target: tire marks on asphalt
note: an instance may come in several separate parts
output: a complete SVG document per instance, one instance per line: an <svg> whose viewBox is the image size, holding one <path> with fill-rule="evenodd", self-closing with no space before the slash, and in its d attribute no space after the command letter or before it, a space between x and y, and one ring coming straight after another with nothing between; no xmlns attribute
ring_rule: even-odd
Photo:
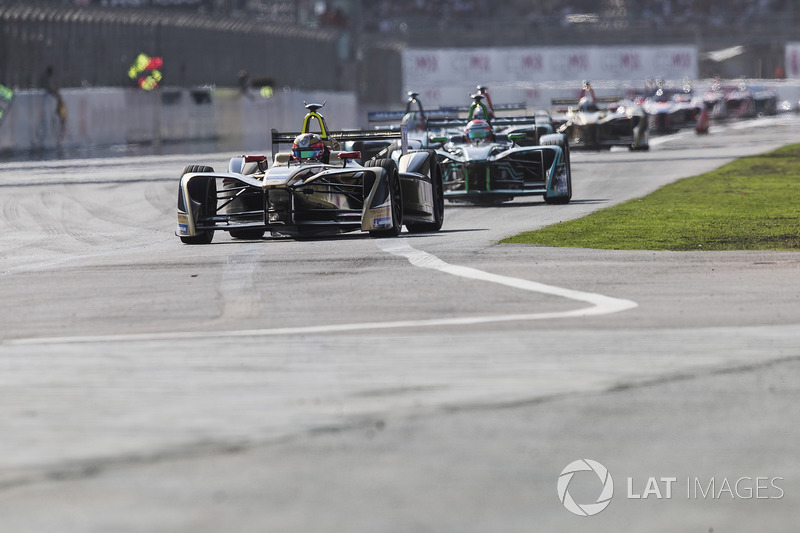
<svg viewBox="0 0 800 533"><path fill-rule="evenodd" d="M259 305L257 293L254 289L254 277L259 256L263 250L263 243L250 243L245 245L234 254L229 257L224 269L220 286L223 305L221 317L224 321L236 321L259 315Z"/></svg>

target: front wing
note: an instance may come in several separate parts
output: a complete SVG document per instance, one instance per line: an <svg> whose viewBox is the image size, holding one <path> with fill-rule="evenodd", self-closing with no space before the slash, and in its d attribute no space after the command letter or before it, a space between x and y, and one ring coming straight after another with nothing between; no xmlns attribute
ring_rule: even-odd
<svg viewBox="0 0 800 533"><path fill-rule="evenodd" d="M265 184L262 178L232 173L188 173L181 178L179 190L177 235L191 237L205 230L232 231L261 228L267 231L292 235L339 233L359 230L366 231L391 227L391 199L383 170L378 167L358 168L351 171L324 171L298 184L285 183Z"/></svg>
<svg viewBox="0 0 800 533"><path fill-rule="evenodd" d="M446 158L442 159L441 164L446 199L476 200L492 198L511 198L519 196L557 196L563 192L558 189L558 180L567 171L563 148L555 145L525 150L509 151L504 156L491 160L463 161Z"/></svg>

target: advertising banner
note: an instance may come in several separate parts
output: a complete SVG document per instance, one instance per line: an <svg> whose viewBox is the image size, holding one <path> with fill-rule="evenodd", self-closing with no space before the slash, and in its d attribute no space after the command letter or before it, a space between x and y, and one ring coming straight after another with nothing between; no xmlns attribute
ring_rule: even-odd
<svg viewBox="0 0 800 533"><path fill-rule="evenodd" d="M787 78L800 78L800 43L796 42L791 42L786 44L785 55L785 72Z"/></svg>
<svg viewBox="0 0 800 533"><path fill-rule="evenodd" d="M605 47L480 48L474 49L408 49L403 52L403 92L411 90L422 93L447 92L449 88L474 88L477 84L534 87L539 83L566 82L576 86L581 80L602 81L625 81L638 80L643 84L646 78L660 78L668 80L695 79L698 74L698 55L696 46L615 46Z"/></svg>

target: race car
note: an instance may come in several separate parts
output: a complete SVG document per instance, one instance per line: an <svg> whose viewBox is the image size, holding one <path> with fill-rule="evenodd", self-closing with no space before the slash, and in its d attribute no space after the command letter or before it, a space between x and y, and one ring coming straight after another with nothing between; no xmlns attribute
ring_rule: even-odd
<svg viewBox="0 0 800 533"><path fill-rule="evenodd" d="M716 79L704 96L704 101L710 110L713 118L718 120L725 119L748 118L755 117L757 112L754 92L743 83L738 85L723 85L721 80Z"/></svg>
<svg viewBox="0 0 800 533"><path fill-rule="evenodd" d="M571 146L595 150L608 149L614 146L626 146L631 150L649 150L647 115L641 106L630 100L626 100L615 97L596 98L589 92L578 100L568 99L556 99L551 102L556 106L567 106L557 131L567 136Z"/></svg>
<svg viewBox="0 0 800 533"><path fill-rule="evenodd" d="M702 98L695 96L691 81L687 78L678 86L673 86L664 79L648 79L643 89L629 91L629 98L644 111L648 121L648 131L652 134L670 134L685 128L693 128L697 126L698 118L704 107Z"/></svg>
<svg viewBox="0 0 800 533"><path fill-rule="evenodd" d="M679 89L659 88L653 95L643 100L642 106L648 117L649 123L649 130L654 133L671 133L683 128L695 127L701 108L702 100L693 98L691 94Z"/></svg>
<svg viewBox="0 0 800 533"><path fill-rule="evenodd" d="M572 198L572 186L568 139L559 133L541 135L534 116L527 116L490 119L481 94L475 94L466 120L428 121L431 127L447 125L452 135L433 139L443 144L436 152L443 173L444 195L449 201L488 205L509 201L519 196L543 196L546 204L567 204Z"/></svg>
<svg viewBox="0 0 800 533"><path fill-rule="evenodd" d="M325 104L306 104L307 112L300 132L285 134L272 129L272 161L262 154L231 158L227 172L215 172L210 166L188 165L181 176L178 194L177 234L185 244L209 244L217 230L227 231L234 239L260 239L267 231L273 235L299 238L362 231L374 237L398 236L404 224L409 232L434 232L441 228L444 218L444 202L442 180L433 150L406 151L397 162L389 158L374 158L363 161L360 151L340 151L341 143L379 139L394 140L401 137L400 133L386 130L330 132L319 110ZM292 151L281 151L280 146L292 144Z"/></svg>
<svg viewBox="0 0 800 533"><path fill-rule="evenodd" d="M439 131L453 125L448 123L448 119L458 123L470 112L471 106L442 106L437 109L425 110L417 92L409 92L404 111L380 111L367 113L369 123L389 124L385 127L394 130L406 129L408 136L409 146L415 149L428 148L437 148L442 144L433 141ZM500 104L493 106L486 86L477 85L477 94L483 97L483 106L475 110L477 119L485 107L488 112L489 118L493 120L496 114L518 113L526 109L526 105L521 103L511 104ZM553 129L546 111L537 111L539 119L536 124L540 134L552 133ZM397 150L398 146L396 142L391 148L387 143L380 148L390 148L387 152ZM379 147L379 142L371 142L372 148Z"/></svg>
<svg viewBox="0 0 800 533"><path fill-rule="evenodd" d="M755 96L752 90L744 84L740 85L727 91L725 97L726 116L730 118L751 118L756 116L756 111Z"/></svg>

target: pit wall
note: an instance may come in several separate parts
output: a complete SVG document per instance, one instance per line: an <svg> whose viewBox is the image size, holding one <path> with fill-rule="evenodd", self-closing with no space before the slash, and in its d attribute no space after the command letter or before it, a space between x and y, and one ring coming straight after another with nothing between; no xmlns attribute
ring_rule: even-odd
<svg viewBox="0 0 800 533"><path fill-rule="evenodd" d="M9 153L37 150L92 148L122 145L201 141L222 141L241 150L269 150L269 133L273 127L281 131L299 131L305 113L304 102L326 104L322 110L331 129L358 128L357 100L354 93L279 91L266 99L255 91L243 94L237 89L167 89L151 92L132 89L99 88L95 89L63 89L61 93L67 113L63 136L59 139L59 124L55 98L41 91L18 91L11 106L0 124L0 152Z"/></svg>

